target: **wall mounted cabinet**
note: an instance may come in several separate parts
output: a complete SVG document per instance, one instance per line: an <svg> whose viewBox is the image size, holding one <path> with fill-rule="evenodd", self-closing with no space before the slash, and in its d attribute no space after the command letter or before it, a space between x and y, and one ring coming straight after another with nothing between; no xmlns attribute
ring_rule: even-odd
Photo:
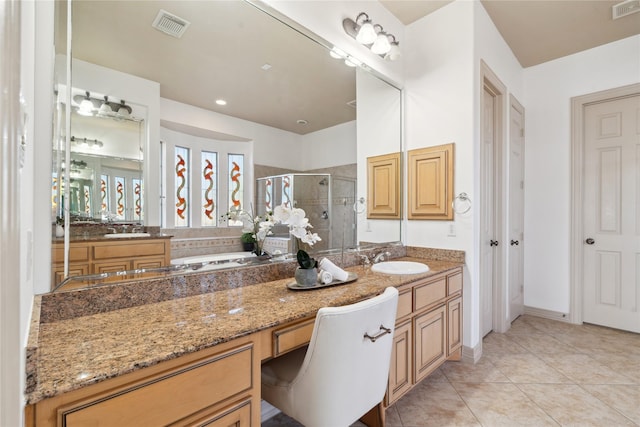
<svg viewBox="0 0 640 427"><path fill-rule="evenodd" d="M408 167L409 171L408 188L408 210L408 219L453 220L453 210L452 206L453 198L454 143L443 145L412 150L408 151Z"/></svg>
<svg viewBox="0 0 640 427"><path fill-rule="evenodd" d="M367 219L401 219L400 190L400 153L393 153L384 155L371 157L367 157Z"/></svg>

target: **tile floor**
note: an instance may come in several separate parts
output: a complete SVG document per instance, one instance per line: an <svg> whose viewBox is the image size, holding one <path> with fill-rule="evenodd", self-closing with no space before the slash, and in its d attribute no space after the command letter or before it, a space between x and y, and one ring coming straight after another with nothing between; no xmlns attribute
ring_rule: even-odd
<svg viewBox="0 0 640 427"><path fill-rule="evenodd" d="M640 426L640 335L592 325L576 325L525 315L517 319L506 334L491 333L483 339L483 358L476 364L449 361L387 410L385 423L389 427L456 426ZM278 415L262 423L262 427L300 427L300 424L282 414Z"/></svg>

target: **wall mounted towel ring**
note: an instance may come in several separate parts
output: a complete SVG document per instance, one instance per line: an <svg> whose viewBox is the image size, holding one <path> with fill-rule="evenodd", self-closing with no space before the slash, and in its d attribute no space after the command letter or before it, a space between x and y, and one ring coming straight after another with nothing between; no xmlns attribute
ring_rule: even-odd
<svg viewBox="0 0 640 427"><path fill-rule="evenodd" d="M363 197L359 197L361 198L357 199L353 206L353 210L358 214L364 213L366 209L366 199Z"/></svg>
<svg viewBox="0 0 640 427"><path fill-rule="evenodd" d="M468 212L471 208L471 200L468 195L464 191L454 198L452 202L452 208L456 214L463 214Z"/></svg>

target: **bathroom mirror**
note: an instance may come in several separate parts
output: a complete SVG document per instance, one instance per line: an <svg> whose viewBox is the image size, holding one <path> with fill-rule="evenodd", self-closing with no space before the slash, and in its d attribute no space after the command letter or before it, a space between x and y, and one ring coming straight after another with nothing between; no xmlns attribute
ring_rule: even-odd
<svg viewBox="0 0 640 427"><path fill-rule="evenodd" d="M245 120L244 127L216 127L216 123L209 123L209 129L195 127L182 117L158 118L141 122L147 137L153 125L173 131L211 136L246 144L251 138L254 124L269 126L294 135L288 146L284 143L276 156L253 139L252 164L248 165L255 173L248 186L254 187L257 178L293 172L298 173L319 172L307 161L320 153L326 156L339 157L346 151L357 152L350 161L356 172L343 173L339 166L336 176L357 180L355 199L366 196L359 182L366 182L366 166L363 156L401 151L400 90L379 79L375 90L380 91L383 86L387 92L378 102L370 92L362 103L357 89L357 76L362 74L371 79L373 74L362 68L347 67L342 60L330 58L328 47L290 27L274 12L267 13L249 1L157 1L100 2L73 0L72 59L159 83L159 109L166 111L165 106L172 101ZM400 241L400 221L385 223L383 233L378 234L374 222L366 220L366 214L354 211L354 227L366 227L366 235L356 234L358 242ZM190 22L181 38L164 34L151 26L161 9ZM86 69L73 62L72 79L73 90L103 96L112 96L104 87L118 88L118 81L110 85L101 80L102 89L87 83ZM346 142L313 137L320 132L353 121L357 122L357 136L350 141L353 147L347 149ZM140 164L145 176L159 177L159 155L154 159L143 151ZM159 186L155 192L147 191L145 209L152 212L159 211ZM299 141L303 135L306 155L287 158L292 142ZM385 126L384 137L375 142L376 153L370 151L374 131L360 135L360 129L376 129ZM214 103L218 97L234 100L239 94L247 103L230 102L224 107ZM154 107L137 98L134 102L149 112ZM162 211L156 221L144 219L146 225L161 226ZM120 90L114 101L132 99ZM367 120L392 119L372 125ZM200 60L194 63L187 55L194 55ZM373 111L384 111L384 115L368 114ZM66 31L66 26L58 25L59 32ZM159 142L150 140L151 147ZM360 117L362 109L367 113Z"/></svg>

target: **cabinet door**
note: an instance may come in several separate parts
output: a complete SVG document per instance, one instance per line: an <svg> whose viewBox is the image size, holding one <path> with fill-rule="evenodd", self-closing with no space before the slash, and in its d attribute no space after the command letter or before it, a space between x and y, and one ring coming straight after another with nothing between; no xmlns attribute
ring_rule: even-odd
<svg viewBox="0 0 640 427"><path fill-rule="evenodd" d="M408 155L409 172L408 191L409 219L448 220L454 219L452 206L453 196L453 159L454 143L440 146L409 150Z"/></svg>
<svg viewBox="0 0 640 427"><path fill-rule="evenodd" d="M415 382L419 381L425 377L438 367L446 358L447 352L446 305L443 305L415 318L414 330L415 352Z"/></svg>
<svg viewBox="0 0 640 427"><path fill-rule="evenodd" d="M89 274L89 263L85 264L69 264L69 276L85 275ZM53 266L53 281L52 286L54 287L59 284L64 280L64 265L57 264ZM67 286L65 289L69 289Z"/></svg>
<svg viewBox="0 0 640 427"><path fill-rule="evenodd" d="M183 426L188 427L249 427L251 424L251 400L247 399L229 408L223 410L219 410L207 415L201 417L196 421L191 421L179 422L171 425L171 427Z"/></svg>
<svg viewBox="0 0 640 427"><path fill-rule="evenodd" d="M134 269L157 268L161 267L165 265L164 261L164 257L153 257L151 258L134 259L132 262Z"/></svg>
<svg viewBox="0 0 640 427"><path fill-rule="evenodd" d="M400 219L401 215L400 194L400 153L393 153L391 154L376 156L367 158L367 218L372 219Z"/></svg>
<svg viewBox="0 0 640 427"><path fill-rule="evenodd" d="M119 261L97 262L94 263L94 269L93 273L95 274L115 272L123 271L131 269L131 262L128 260L117 260Z"/></svg>
<svg viewBox="0 0 640 427"><path fill-rule="evenodd" d="M405 323L395 328L393 345L392 349L386 405L389 406L411 388L412 384L411 378L412 376L412 344L411 321Z"/></svg>
<svg viewBox="0 0 640 427"><path fill-rule="evenodd" d="M462 318L462 297L458 297L448 302L447 307L448 322L447 325L448 335L447 346L447 357L461 348L462 344L462 328L461 324Z"/></svg>

